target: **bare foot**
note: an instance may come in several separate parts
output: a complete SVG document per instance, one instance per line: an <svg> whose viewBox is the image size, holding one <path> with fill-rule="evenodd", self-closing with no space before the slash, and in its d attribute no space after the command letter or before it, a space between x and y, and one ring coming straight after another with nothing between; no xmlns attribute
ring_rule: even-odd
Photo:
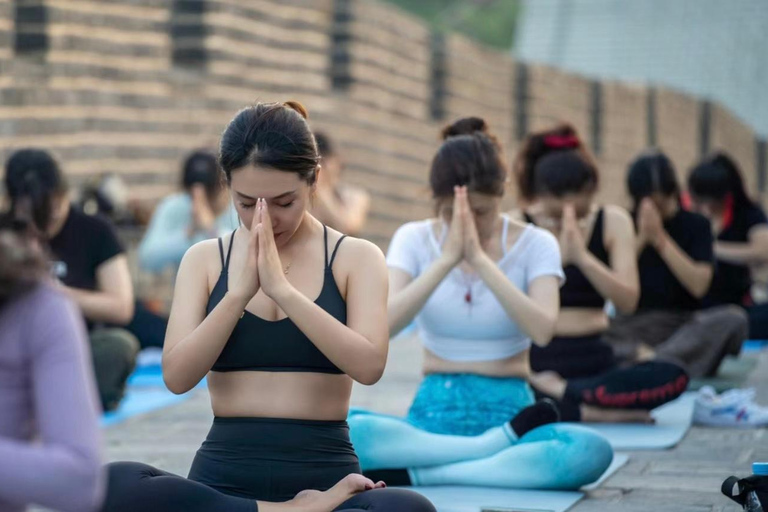
<svg viewBox="0 0 768 512"><path fill-rule="evenodd" d="M566 389L567 383L560 375L553 371L546 371L544 372L532 373L529 378L530 383L534 388L543 393L560 400L562 399Z"/></svg>
<svg viewBox="0 0 768 512"><path fill-rule="evenodd" d="M380 481L376 483L360 474L350 474L344 478L331 488L323 492L315 490L305 490L298 493L294 499L284 504L290 507L285 510L294 510L304 512L331 512L343 503L355 495L372 489L385 488L386 484Z"/></svg>
<svg viewBox="0 0 768 512"><path fill-rule="evenodd" d="M655 422L649 411L643 410L613 409L609 409L586 405L582 404L580 408L583 422L604 423L629 423L654 424Z"/></svg>
<svg viewBox="0 0 768 512"><path fill-rule="evenodd" d="M636 362L642 362L651 361L656 358L656 354L654 350L649 346L645 344L640 344L637 349L636 358Z"/></svg>

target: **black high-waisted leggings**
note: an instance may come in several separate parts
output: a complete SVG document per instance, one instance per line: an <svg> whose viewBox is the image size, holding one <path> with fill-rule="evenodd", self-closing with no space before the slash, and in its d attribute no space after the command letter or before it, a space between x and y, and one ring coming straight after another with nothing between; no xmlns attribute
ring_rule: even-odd
<svg viewBox="0 0 768 512"><path fill-rule="evenodd" d="M113 463L108 466L109 484L103 512L257 512L256 500L271 502L287 502L303 489L327 490L349 474L362 472L350 441L346 422L236 418L216 418L207 438L197 453L188 478L177 476L140 463L130 462ZM401 489L376 489L354 496L335 510L342 512L373 511L436 512L429 500L414 492Z"/></svg>
<svg viewBox="0 0 768 512"><path fill-rule="evenodd" d="M531 367L534 372L555 371L568 382L562 401L558 401L563 421L580 421L580 403L606 408L651 410L678 397L685 391L689 381L687 373L679 366L669 362L653 361L638 364L628 367L618 367L611 347L598 335L576 337L556 337L545 347L533 346L530 353ZM542 392L535 390L538 397L548 397Z"/></svg>

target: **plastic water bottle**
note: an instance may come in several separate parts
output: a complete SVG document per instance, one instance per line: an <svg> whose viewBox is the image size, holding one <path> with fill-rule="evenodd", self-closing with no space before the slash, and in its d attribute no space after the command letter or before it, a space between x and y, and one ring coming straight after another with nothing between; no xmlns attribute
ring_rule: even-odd
<svg viewBox="0 0 768 512"><path fill-rule="evenodd" d="M748 493L744 507L744 510L748 512L764 512L764 509L760 502L760 500L755 490L753 490ZM753 475L760 477L768 477L768 463L753 463Z"/></svg>

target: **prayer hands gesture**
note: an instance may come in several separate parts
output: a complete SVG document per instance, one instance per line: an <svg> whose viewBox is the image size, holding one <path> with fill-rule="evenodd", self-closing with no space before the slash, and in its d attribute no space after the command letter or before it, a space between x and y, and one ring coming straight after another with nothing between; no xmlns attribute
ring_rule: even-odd
<svg viewBox="0 0 768 512"><path fill-rule="evenodd" d="M196 184L192 186L190 193L192 201L192 209L193 231L210 231L213 227L216 220L216 216L209 203L207 195L204 186L200 184Z"/></svg>
<svg viewBox="0 0 768 512"><path fill-rule="evenodd" d="M237 286L233 291L245 299L249 300L255 296L259 289L263 289L264 293L272 299L291 286L286 277L275 243L268 207L264 199L258 199L249 234L248 248L244 265Z"/></svg>
<svg viewBox="0 0 768 512"><path fill-rule="evenodd" d="M255 216L257 223L255 227L258 245L257 264L259 281L265 294L273 300L282 292L292 287L286 277L276 246L267 204L264 199L258 199Z"/></svg>
<svg viewBox="0 0 768 512"><path fill-rule="evenodd" d="M473 267L484 254L477 231L474 218L471 212L465 185L460 187L454 187L454 195L452 217L447 237L443 247L443 255L453 267L464 260Z"/></svg>
<svg viewBox="0 0 768 512"><path fill-rule="evenodd" d="M248 236L248 245L245 262L236 286L232 290L236 295L243 298L244 300L249 301L254 297L260 288L260 278L258 269L259 249L258 231L257 227L259 223L258 206L261 200L257 200L257 212L254 214Z"/></svg>
<svg viewBox="0 0 768 512"><path fill-rule="evenodd" d="M586 244L582 233L577 221L575 210L572 204L567 204L563 207L561 229L559 240L562 261L563 265L574 264L578 265L586 252Z"/></svg>
<svg viewBox="0 0 768 512"><path fill-rule="evenodd" d="M662 216L651 199L646 196L641 202L638 214L638 236L641 247L648 243L657 248L662 240L665 233Z"/></svg>

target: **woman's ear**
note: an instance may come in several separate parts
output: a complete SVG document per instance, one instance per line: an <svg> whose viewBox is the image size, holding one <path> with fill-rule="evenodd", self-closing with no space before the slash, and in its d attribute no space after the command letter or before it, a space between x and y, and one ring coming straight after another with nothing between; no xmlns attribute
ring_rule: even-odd
<svg viewBox="0 0 768 512"><path fill-rule="evenodd" d="M318 184L318 183L322 178L321 173L322 175L323 169L322 164L318 164L317 168L315 169L314 178L310 185L311 190L311 194L315 194Z"/></svg>

